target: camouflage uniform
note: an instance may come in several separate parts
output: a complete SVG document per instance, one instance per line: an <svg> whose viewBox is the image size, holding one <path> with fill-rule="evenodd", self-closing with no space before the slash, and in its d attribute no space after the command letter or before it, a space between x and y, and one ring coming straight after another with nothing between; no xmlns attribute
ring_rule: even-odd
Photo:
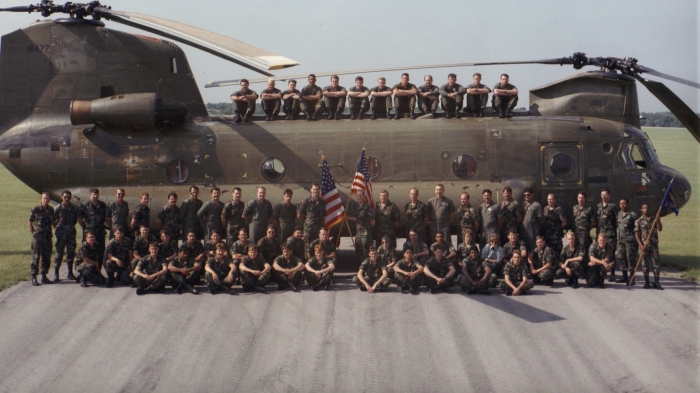
<svg viewBox="0 0 700 393"><path fill-rule="evenodd" d="M548 263L550 263L550 268L541 271L536 275L543 285L553 285L554 275L555 271L557 268L557 260L555 252L550 247L545 245L544 249L536 247L533 253L533 266L538 270Z"/></svg>
<svg viewBox="0 0 700 393"><path fill-rule="evenodd" d="M150 207L139 204L137 208L135 208L132 220L135 220L136 224L135 231L139 231L141 226L145 226L150 228Z"/></svg>
<svg viewBox="0 0 700 393"><path fill-rule="evenodd" d="M54 208L49 205L45 209L40 205L32 208L28 221L34 223L34 231L32 235L32 241L31 245L32 255L32 261L30 267L30 273L33 277L39 273L39 262L41 265L41 275L47 274L50 266L52 247L52 225L54 218Z"/></svg>
<svg viewBox="0 0 700 393"><path fill-rule="evenodd" d="M607 274L607 272L604 266L598 264L592 267L589 266L586 282L589 287L597 286L602 284ZM606 244L604 249L600 248L597 242L593 242L589 247L589 257L594 257L601 260L607 259L611 264L613 260L613 250L610 244Z"/></svg>
<svg viewBox="0 0 700 393"><path fill-rule="evenodd" d="M314 250L316 245L321 245L324 251L324 258L328 258L329 254L336 252L336 248L334 243L330 240L328 240L323 243L322 244L321 239L317 239L310 243L310 244L307 248L307 254L312 258L315 254ZM334 257L331 260L333 264L337 261Z"/></svg>
<svg viewBox="0 0 700 393"><path fill-rule="evenodd" d="M255 242L264 237L266 233L266 229L270 219L273 215L273 210L271 202L265 199L262 202L256 198L251 200L247 203L243 213L243 217L248 217L250 222L249 236L252 241Z"/></svg>
<svg viewBox="0 0 700 393"><path fill-rule="evenodd" d="M281 254L281 247L276 238L271 239L267 236L260 239L257 243L259 254L266 262L271 263Z"/></svg>
<svg viewBox="0 0 700 393"><path fill-rule="evenodd" d="M76 238L76 230L75 226L77 222L78 215L78 211L72 204L67 207L60 203L56 208L54 214L54 220L57 224L55 229L56 241L56 251L54 261L55 269L59 269L63 260L64 250L66 255L66 260L68 271L72 273L75 256L75 251L77 247Z"/></svg>
<svg viewBox="0 0 700 393"><path fill-rule="evenodd" d="M112 201L107 207L107 216L111 217L110 240L114 238L113 228L120 224L124 229L124 236L133 239L129 220L128 222L129 209L129 205L127 201L123 201L121 205L116 201Z"/></svg>
<svg viewBox="0 0 700 393"><path fill-rule="evenodd" d="M75 262L75 270L87 280L91 281L95 284L101 284L103 280L97 268L92 264L84 262L84 257L96 262L99 255L99 251L96 246L96 242L94 247L90 247L88 243L84 241L81 245L78 252L78 257Z"/></svg>
<svg viewBox="0 0 700 393"><path fill-rule="evenodd" d="M410 240L408 240L403 244L402 255L409 246L413 248L414 260L418 261L419 264L424 265L424 264L430 256L430 252L429 252L428 256L415 257L418 254L424 251L429 249L426 243L419 238L416 244L412 244Z"/></svg>
<svg viewBox="0 0 700 393"><path fill-rule="evenodd" d="M652 270L655 277L659 276L660 272L660 262L659 245L658 232L657 228L652 228L655 218L642 216L635 221L634 231L639 233L642 242L644 242L651 231L651 236L645 248L641 250L642 254L642 260L643 274L648 275L650 270Z"/></svg>
<svg viewBox="0 0 700 393"><path fill-rule="evenodd" d="M390 246L390 249L385 249L383 245L382 245L377 248L378 255L378 259L386 266L389 277L388 281L392 282L395 276L394 269L393 268L397 260L396 257L396 252L395 248Z"/></svg>
<svg viewBox="0 0 700 393"><path fill-rule="evenodd" d="M591 224L595 222L595 217L593 209L588 206L581 207L578 205L573 208L575 233L578 241L586 250L591 245L592 241L590 234Z"/></svg>
<svg viewBox="0 0 700 393"><path fill-rule="evenodd" d="M121 244L115 239L110 240L105 250L106 261L105 262L105 271L112 277L113 274L117 273L121 283L126 285L130 284L129 274L130 270L130 253L133 247L133 242L128 237L123 237ZM122 262L123 266L119 268L118 264L109 258L110 253L111 254Z"/></svg>
<svg viewBox="0 0 700 393"><path fill-rule="evenodd" d="M252 241L247 241L245 245L241 244L241 240L234 242L230 247L230 254L232 258L236 254L240 254L244 256L248 255L248 247L252 244ZM211 242L207 242L205 245L205 251L210 251L214 253L215 249L209 250L207 248L207 244L211 244ZM234 260L235 264L237 265L239 264L239 260Z"/></svg>
<svg viewBox="0 0 700 393"><path fill-rule="evenodd" d="M352 201L349 206L348 215L356 218L356 224L355 247L356 254L364 258L368 257L369 248L372 244L373 240L372 233L371 222L374 218L374 212L369 204L365 203L361 205L357 201Z"/></svg>
<svg viewBox="0 0 700 393"><path fill-rule="evenodd" d="M291 203L288 206L283 203L279 203L274 207L272 219L278 223L277 234L278 242L281 244L286 241L289 237L293 235L294 229L294 225L297 215L297 208L295 204Z"/></svg>
<svg viewBox="0 0 700 393"><path fill-rule="evenodd" d="M469 255L470 249L472 246L476 246L478 251L478 245L474 243L468 244L467 244L463 242L456 247L457 256L457 260L460 261L468 257Z"/></svg>
<svg viewBox="0 0 700 393"><path fill-rule="evenodd" d="M85 233L88 231L92 231L95 236L95 246L98 252L98 258L97 260L100 270L102 266L105 243L106 231L104 226L107 216L107 208L105 203L99 200L94 205L89 201L82 205L80 205L78 212L78 217L83 219L85 223L85 227L83 229L83 242L85 239ZM97 273L101 275L98 270Z"/></svg>
<svg viewBox="0 0 700 393"><path fill-rule="evenodd" d="M289 282L295 286L297 286L301 283L303 270L295 273L294 274L291 279L283 272L278 271L273 268L272 271L272 279L276 282L281 286L285 286L285 284ZM284 269L292 269L296 268L301 261L296 255L292 255L289 261L283 255L279 255L274 261L278 266Z"/></svg>
<svg viewBox="0 0 700 393"><path fill-rule="evenodd" d="M582 245L576 242L574 249L571 249L569 245L563 248L560 254L560 263L564 263L567 260L572 258L581 257L585 259L579 262L571 262L567 265L572 271L573 277L574 275L576 279L582 276L583 272L583 266L586 256L586 252ZM564 268L558 267L556 270L555 278L567 278L566 272Z"/></svg>
<svg viewBox="0 0 700 393"><path fill-rule="evenodd" d="M433 197L428 200L427 204L430 216L430 242L435 241L435 237L438 232L442 232L445 236L445 240L449 242L451 241L450 220L450 215L456 211L453 201L446 197L441 200L436 197Z"/></svg>
<svg viewBox="0 0 700 393"><path fill-rule="evenodd" d="M312 287L316 287L327 286L331 284L333 276L333 271L323 273L319 279L314 273L304 270L307 283ZM324 256L322 260L320 261L314 256L309 259L307 263L312 269L317 270L322 270L327 268L331 265L334 265L334 260L329 259Z"/></svg>
<svg viewBox="0 0 700 393"><path fill-rule="evenodd" d="M513 200L509 202L504 200L499 205L503 220L503 224L500 231L501 239L501 244L505 244L508 240L508 232L511 228L517 230L518 224L517 226L518 221L522 221L522 207L517 201Z"/></svg>
<svg viewBox="0 0 700 393"><path fill-rule="evenodd" d="M165 243L161 242L159 244L158 258L168 259L174 255L177 255L177 242L175 241L170 241L169 243Z"/></svg>
<svg viewBox="0 0 700 393"><path fill-rule="evenodd" d="M216 230L220 235L224 236L221 220L221 217L224 205L221 201L217 204L210 200L202 205L202 206L198 211L196 215L196 220L205 220L206 233L204 235L207 241L209 240L212 232Z"/></svg>
<svg viewBox="0 0 700 393"><path fill-rule="evenodd" d="M248 272L240 272L242 286L244 291L249 291L255 289L255 287L263 287L268 283L271 278L271 270L258 276ZM240 265L252 270L263 271L267 262L259 253L254 260L247 256L241 260Z"/></svg>
<svg viewBox="0 0 700 393"><path fill-rule="evenodd" d="M425 218L429 216L429 207L420 201L417 201L416 205L409 202L405 205L406 223L406 237L409 233L412 230L416 231L419 239L424 239L425 235Z"/></svg>
<svg viewBox="0 0 700 393"><path fill-rule="evenodd" d="M506 242L503 246L503 252L504 260L508 260L504 264L508 262L515 251L523 251L527 252L527 246L524 240L516 239L515 245L511 245L510 241Z"/></svg>
<svg viewBox="0 0 700 393"><path fill-rule="evenodd" d="M533 251L535 247L535 238L540 235L540 229L544 219L542 206L537 202L529 203L525 202L522 204L523 214L523 220L521 224L520 234L520 238L525 241L529 252Z"/></svg>
<svg viewBox="0 0 700 393"><path fill-rule="evenodd" d="M177 286L177 284L185 286L193 286L199 284L201 277L201 271L192 270L186 277L182 273L176 272L170 272L170 281ZM190 256L186 260L182 260L179 255L169 264L176 268L193 268L197 266L197 265L201 266L201 263Z"/></svg>
<svg viewBox="0 0 700 393"><path fill-rule="evenodd" d="M419 288L423 282L424 274L422 273L416 275L413 279L409 279L406 275L396 272L395 277L395 281L397 286L401 288L405 286L415 289ZM414 272L422 267L423 265L419 260L413 259L410 264L404 259L399 260L396 266L403 271L408 272Z"/></svg>
<svg viewBox="0 0 700 393"><path fill-rule="evenodd" d="M437 249L441 249L443 253L443 259L444 259L453 264L456 268L459 262L456 257L446 258L453 251L456 255L456 250L452 244L445 241L441 242L443 243L434 242L430 247L430 256L434 258L434 254Z"/></svg>
<svg viewBox="0 0 700 393"><path fill-rule="evenodd" d="M374 211L375 213L375 225L378 244L384 236L388 236L391 240L391 246L395 248L396 246L396 227L400 220L400 212L398 207L393 202L389 201L382 207L380 202L376 202Z"/></svg>
<svg viewBox="0 0 700 393"><path fill-rule="evenodd" d="M479 257L475 261L470 256L462 260L462 265L473 281L477 282L484 278L486 271L486 267L490 265ZM478 286L469 281L465 275L460 274L458 281L463 290L470 292L478 290L488 290L492 280L496 277L492 272L490 280L484 280L484 283L480 286Z"/></svg>
<svg viewBox="0 0 700 393"><path fill-rule="evenodd" d="M162 229L168 231L170 235L171 240L176 241L184 238L187 236L181 237L180 234L181 221L180 218L180 211L179 207L175 206L172 207L166 204L159 212L157 218L161 221L162 225Z"/></svg>
<svg viewBox="0 0 700 393"><path fill-rule="evenodd" d="M527 276L527 269L525 265L521 262L519 266L516 267L512 261L509 261L504 267L503 274L509 278L511 282L516 288L519 287L523 280L523 278ZM500 290L510 296L513 292L513 289L504 281L500 283ZM526 293L534 287L534 280L526 280L525 285L521 288L521 293L524 294Z"/></svg>
<svg viewBox="0 0 700 393"><path fill-rule="evenodd" d="M480 225L482 221L480 214L480 209L476 209L471 207L471 205L467 205L466 207L460 206L461 207L457 210L456 217L460 227L460 235L457 243L460 245L463 243L463 239L465 231L469 229L474 233L473 237L475 242L477 240L478 230L478 225Z"/></svg>
<svg viewBox="0 0 700 393"><path fill-rule="evenodd" d="M317 239L320 229L324 227L326 210L325 201L320 198L316 201L315 201L310 197L302 202L299 209L299 214L305 217L304 222L304 237L306 244L310 244L313 240Z"/></svg>
<svg viewBox="0 0 700 393"><path fill-rule="evenodd" d="M145 256L149 255L149 239L145 239L139 235L133 242L133 246L132 250L134 253L138 253L141 258L145 257ZM131 263L131 267L132 271L136 269L139 260L135 256Z"/></svg>
<svg viewBox="0 0 700 393"><path fill-rule="evenodd" d="M636 266L638 255L638 244L634 235L635 229L635 223L638 217L636 213L631 211L625 212L620 211L617 215L618 228L618 239L615 257L618 265L621 270L628 270L631 274Z"/></svg>
<svg viewBox="0 0 700 393"><path fill-rule="evenodd" d="M203 201L198 199L194 201L190 199L180 205L180 216L183 227L183 232L184 238L192 230L196 235L197 240L203 240L203 233L197 214L203 205Z"/></svg>
<svg viewBox="0 0 700 393"><path fill-rule="evenodd" d="M308 85L301 90L299 103L301 111L305 112L310 114L314 112L323 111L324 108L323 103L322 89L316 85L312 86ZM314 101L307 101L300 98L308 96L313 96L318 94L321 93L321 99Z"/></svg>
<svg viewBox="0 0 700 393"><path fill-rule="evenodd" d="M370 258L366 258L361 264L360 268L363 272L363 278L371 287L382 277L383 273L387 271L386 265L378 258L376 262L372 262ZM358 286L362 290L366 290L368 289L360 280L356 274L351 281ZM385 290L391 283L391 279L387 278L378 286L377 290Z"/></svg>
<svg viewBox="0 0 700 393"><path fill-rule="evenodd" d="M303 239L297 239L291 235L287 240L287 244L291 245L293 251L293 255L300 259L302 262L306 261L305 248L305 243Z"/></svg>
<svg viewBox="0 0 700 393"><path fill-rule="evenodd" d="M238 233L241 228L245 228L245 221L242 216L245 208L245 203L240 200L237 204L232 201L225 204L221 213L221 218L226 220L227 238L229 244L233 244L238 238Z"/></svg>
<svg viewBox="0 0 700 393"><path fill-rule="evenodd" d="M215 282L211 273L205 271L205 282L209 289L214 291L225 288L231 288L236 280L236 276L238 275L238 269L232 274L230 280L228 277L232 269L233 261L229 258L225 258L221 262L216 258L211 258L206 262L209 269L215 272L218 277L218 283Z"/></svg>
<svg viewBox="0 0 700 393"><path fill-rule="evenodd" d="M445 278L449 272L449 268L453 264L445 258L442 258L439 262L435 257L428 259L425 265L425 269L429 270L434 275L440 278ZM456 274L447 279L443 284L438 285L436 280L426 275L424 277L424 283L427 288L430 289L437 287L436 289L446 290L454 285L454 284Z"/></svg>
<svg viewBox="0 0 700 393"><path fill-rule="evenodd" d="M437 111L439 98L440 94L440 88L434 85L427 87L424 85L422 85L416 89L418 90L417 99L418 109L424 114L434 113ZM423 97L421 93L425 93L430 92L431 99L427 99Z"/></svg>
<svg viewBox="0 0 700 393"><path fill-rule="evenodd" d="M480 243L482 247L488 243L488 239L491 234L499 234L498 221L504 218L500 206L492 201L491 205L480 204L479 213L482 219L480 227L481 231L481 238Z"/></svg>
<svg viewBox="0 0 700 393"><path fill-rule="evenodd" d="M620 211L620 209L616 204L608 203L604 208L601 201L597 206L596 217L597 223L596 232L596 236L601 233L605 234L608 240L608 244L612 246L613 251L616 251L617 239L617 215ZM615 261L611 259L611 264L614 269Z"/></svg>
<svg viewBox="0 0 700 393"><path fill-rule="evenodd" d="M547 206L543 209L544 221L542 226L542 230L547 246L551 247L556 254L561 253L563 246L563 232L562 223L566 223L566 217L563 208L556 206L552 208Z"/></svg>
<svg viewBox="0 0 700 393"><path fill-rule="evenodd" d="M202 257L204 254L204 248L201 242L196 239L192 245L185 241L181 244L180 249L187 249L189 253L189 257L192 259L199 260L202 264L202 265L206 263L207 257Z"/></svg>

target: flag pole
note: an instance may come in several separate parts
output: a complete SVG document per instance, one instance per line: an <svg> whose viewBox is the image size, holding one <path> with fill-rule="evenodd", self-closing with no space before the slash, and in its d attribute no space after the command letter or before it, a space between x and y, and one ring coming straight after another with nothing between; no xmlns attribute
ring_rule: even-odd
<svg viewBox="0 0 700 393"><path fill-rule="evenodd" d="M628 284L628 289L631 289L631 284L634 279L639 265L644 255L644 250L648 244L652 234L656 228L657 223L660 218L660 214L663 208L664 203L668 194L671 189L672 184L675 178L675 175L669 184L656 215L655 214L655 219L648 234L647 235L642 248L639 252L638 260L632 273L630 276Z"/></svg>

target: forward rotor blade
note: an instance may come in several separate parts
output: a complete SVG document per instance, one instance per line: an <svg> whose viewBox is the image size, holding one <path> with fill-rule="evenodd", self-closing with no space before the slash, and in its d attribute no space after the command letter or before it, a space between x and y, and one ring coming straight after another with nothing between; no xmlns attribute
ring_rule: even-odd
<svg viewBox="0 0 700 393"><path fill-rule="evenodd" d="M15 6L17 7L1 8L0 7L0 12L4 11L7 12L32 12L36 10L37 9L33 6Z"/></svg>
<svg viewBox="0 0 700 393"><path fill-rule="evenodd" d="M641 83L656 97L681 121L700 144L700 117L690 108L674 93L662 83L635 76L636 79Z"/></svg>
<svg viewBox="0 0 700 393"><path fill-rule="evenodd" d="M641 73L645 73L673 81L679 83L694 87L700 89L700 83L695 82L691 81L681 78L666 74L657 71L643 66L639 67Z"/></svg>
<svg viewBox="0 0 700 393"><path fill-rule="evenodd" d="M477 63L462 63L442 64L422 65L395 67L366 69L317 73L313 73L318 77L322 77L334 75L340 75L357 74L381 72L394 71L402 71L416 69L451 68L460 67L490 65L509 64L572 64L566 62L567 58L561 59L554 59L531 61L509 62ZM218 81L212 82L207 82L205 86L207 88L235 85L239 84L241 79L235 79L233 80ZM306 79L309 74L276 77L275 79L281 81L286 81L292 79ZM250 84L266 82L268 78L258 78L256 79L249 79Z"/></svg>
<svg viewBox="0 0 700 393"><path fill-rule="evenodd" d="M231 38L181 23L148 15L111 10L101 7L94 9L94 13L106 19L160 35L194 47L267 76L273 76L266 70L276 70L299 65L300 63Z"/></svg>

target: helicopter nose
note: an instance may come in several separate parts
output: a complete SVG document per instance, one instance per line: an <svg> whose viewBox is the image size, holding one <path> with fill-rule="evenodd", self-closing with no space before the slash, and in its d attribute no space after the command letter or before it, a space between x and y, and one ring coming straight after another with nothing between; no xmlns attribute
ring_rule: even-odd
<svg viewBox="0 0 700 393"><path fill-rule="evenodd" d="M679 172L671 168L665 167L663 169L664 174L663 179L661 182L666 189L672 180L671 190L673 194L675 203L677 208L681 208L683 206L690 200L692 192L690 183L686 177Z"/></svg>

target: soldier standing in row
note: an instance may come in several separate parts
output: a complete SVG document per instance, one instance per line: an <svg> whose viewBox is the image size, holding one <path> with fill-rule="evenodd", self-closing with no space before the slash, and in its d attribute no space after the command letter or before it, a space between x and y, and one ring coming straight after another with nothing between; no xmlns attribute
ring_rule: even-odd
<svg viewBox="0 0 700 393"><path fill-rule="evenodd" d="M131 223L131 227L134 232L138 231L141 226L145 225L150 228L150 208L148 205L150 201L150 196L148 192L142 192L140 195L140 204L134 209L134 213L132 217Z"/></svg>
<svg viewBox="0 0 700 393"><path fill-rule="evenodd" d="M501 239L501 243L504 244L508 241L508 233L510 229L519 227L522 221L523 217L521 206L512 196L512 188L507 186L503 188L502 194L504 199L499 205L501 213L503 217L503 224L500 231Z"/></svg>
<svg viewBox="0 0 700 393"><path fill-rule="evenodd" d="M217 186L211 189L211 200L203 204L201 208L197 211L196 217L200 222L204 222L206 230L204 235L206 239L210 239L212 231L216 231L220 234L223 234L221 217L224 205L220 200L220 190Z"/></svg>
<svg viewBox="0 0 700 393"><path fill-rule="evenodd" d="M270 121L274 120L280 111L282 95L281 91L275 87L275 82L274 78L268 78L267 84L267 88L261 91L260 97L261 99L261 106L266 115L266 121Z"/></svg>
<svg viewBox="0 0 700 393"><path fill-rule="evenodd" d="M243 121L248 124L249 118L255 113L256 107L256 101L258 97L258 94L248 88L250 82L246 79L242 79L240 82L241 88L239 91L233 93L230 97L233 102L234 112L234 123L241 123L241 116L243 116Z"/></svg>
<svg viewBox="0 0 700 393"><path fill-rule="evenodd" d="M283 201L274 207L272 219L278 229L278 238L279 244L284 244L291 235L292 237L294 230L294 225L297 215L297 207L292 202L293 191L290 188L283 191Z"/></svg>
<svg viewBox="0 0 700 393"><path fill-rule="evenodd" d="M557 200L554 194L550 193L547 198L547 205L543 210L544 222L543 220L542 231L547 245L552 248L557 255L561 253L563 246L562 240L563 236L563 230L567 224L566 216L563 209L556 204Z"/></svg>
<svg viewBox="0 0 700 393"><path fill-rule="evenodd" d="M200 221L197 217L197 213L203 207L203 201L198 198L199 192L199 188L193 185L189 189L190 199L182 203L180 210L180 216L183 227L183 233L186 234L190 232L194 232L197 240L203 240L203 234Z"/></svg>
<svg viewBox="0 0 700 393"><path fill-rule="evenodd" d="M221 213L221 217L222 227L226 227L227 240L229 245L233 244L238 238L238 233L240 229L245 227L245 221L243 218L243 212L245 208L245 203L241 201L241 190L239 187L235 187L232 191L232 201L225 204Z"/></svg>
<svg viewBox="0 0 700 393"><path fill-rule="evenodd" d="M526 188L523 192L524 202L522 207L523 213L523 220L521 230L521 238L527 243L528 252L532 252L535 247L535 238L540 235L540 229L544 220L542 207L538 202L534 201L534 191L530 188Z"/></svg>
<svg viewBox="0 0 700 393"><path fill-rule="evenodd" d="M349 221L355 221L356 227L355 244L354 244L356 253L363 259L368 257L369 249L373 242L372 233L372 227L375 225L374 212L365 199L365 195L363 190L357 190L356 195L356 201L352 201L349 206L346 218Z"/></svg>
<svg viewBox="0 0 700 393"><path fill-rule="evenodd" d="M480 73L473 73L473 83L467 86L466 87L467 103L466 108L466 112L473 115L475 117L482 117L488 101L488 95L492 90L480 82L482 77Z"/></svg>
<svg viewBox="0 0 700 393"><path fill-rule="evenodd" d="M587 250L590 246L592 241L590 235L590 230L596 226L596 222L595 213L591 207L587 206L587 197L585 191L579 191L577 198L578 205L573 208L573 214L576 237L579 242Z"/></svg>
<svg viewBox="0 0 700 393"><path fill-rule="evenodd" d="M265 236L267 227L273 214L272 204L266 198L266 188L261 186L256 188L257 197L248 202L243 212L243 219L250 223L249 232L251 239L254 243Z"/></svg>
<svg viewBox="0 0 700 393"><path fill-rule="evenodd" d="M617 216L619 212L619 207L613 203L610 202L611 197L610 192L606 187L601 192L601 201L597 206L596 217L597 221L596 230L596 236L601 233L605 234L614 252L617 247ZM609 278L609 282L622 282L619 280L615 281L615 261L612 261L611 266L611 274Z"/></svg>
<svg viewBox="0 0 700 393"><path fill-rule="evenodd" d="M382 190L379 195L379 201L376 202L374 211L375 215L374 219L377 239L381 239L385 236L388 236L391 240L391 246L395 248L396 246L396 230L400 222L400 212L398 206L389 200L389 194L387 190Z"/></svg>
<svg viewBox="0 0 700 393"><path fill-rule="evenodd" d="M339 85L339 78L336 74L331 77L331 85L324 87L322 92L323 96L323 106L329 112L328 120L340 120L340 115L344 112L347 93L347 90L343 87Z"/></svg>
<svg viewBox="0 0 700 393"><path fill-rule="evenodd" d="M419 193L418 188L411 188L409 192L409 202L405 204L406 227L406 233L408 234L411 230L415 231L421 240L422 242L425 238L425 228L429 223L430 214L428 206L419 200L418 201Z"/></svg>
<svg viewBox="0 0 700 393"><path fill-rule="evenodd" d="M641 209L642 216L635 221L635 237L639 246L639 250L642 254L643 272L645 280L644 289L652 287L660 290L664 289L659 282L660 272L660 261L658 232L662 230L662 226L659 213L654 217L649 215L649 203L643 203ZM654 283L650 286L649 279L649 270L652 270L654 275Z"/></svg>
<svg viewBox="0 0 700 393"><path fill-rule="evenodd" d="M363 85L363 77L358 75L355 79L355 86L348 89L347 98L350 111L350 119L353 120L357 119L361 120L364 114L369 111L370 107L369 99L370 93L369 89Z"/></svg>
<svg viewBox="0 0 700 393"><path fill-rule="evenodd" d="M167 203L159 212L157 218L157 224L158 230L165 230L169 232L172 240L176 242L181 239L180 234L181 223L180 218L180 210L177 204L177 194L171 191L168 195Z"/></svg>
<svg viewBox="0 0 700 393"><path fill-rule="evenodd" d="M123 284L127 285L131 284L129 276L131 261L133 258L132 250L134 245L131 240L125 236L124 227L117 225L113 227L114 238L110 241L106 247L105 252L107 259L105 262L105 269L107 273L107 288L113 287L116 274L116 281Z"/></svg>
<svg viewBox="0 0 700 393"><path fill-rule="evenodd" d="M484 189L482 192L482 197L484 202L480 207L479 213L482 219L481 228L482 233L480 243L482 249L488 243L490 235L493 234L500 236L500 231L503 225L503 215L499 205L492 201L492 193L490 189Z"/></svg>
<svg viewBox="0 0 700 393"><path fill-rule="evenodd" d="M456 214L457 219L460 230L458 236L458 246L462 244L465 232L465 231L470 230L473 234L477 234L482 220L478 209L471 207L470 202L470 197L469 193L465 191L460 196L460 206Z"/></svg>
<svg viewBox="0 0 700 393"><path fill-rule="evenodd" d="M615 250L615 259L623 274L622 280L616 282L624 282L628 285L635 285L634 270L636 266L638 255L638 245L635 236L635 223L637 219L637 215L634 211L629 211L629 202L627 198L620 198L619 205L619 211L617 214L617 227L618 237L617 246ZM631 276L631 283L628 279L628 271Z"/></svg>
<svg viewBox="0 0 700 393"><path fill-rule="evenodd" d="M304 221L304 238L307 246L314 240L318 238L319 230L324 227L324 223L326 210L325 201L320 198L320 185L316 183L311 185L310 192L311 196L303 201L298 211L298 218Z"/></svg>
<svg viewBox="0 0 700 393"><path fill-rule="evenodd" d="M68 274L66 278L70 280L74 280L73 269L73 265L75 257L76 243L76 226L78 215L78 211L71 203L72 195L70 191L66 190L62 192L62 203L57 206L54 213L53 227L55 227L56 243L56 252L54 262L55 269L54 282L59 282L59 270L63 259L64 251L65 251Z"/></svg>
<svg viewBox="0 0 700 393"><path fill-rule="evenodd" d="M382 117L391 118L390 112L392 108L392 96L393 92L392 89L386 86L386 79L380 76L377 81L379 84L370 90L370 103L372 110L371 120L375 120L378 116Z"/></svg>
<svg viewBox="0 0 700 393"><path fill-rule="evenodd" d="M104 248L105 250L105 239L106 235L105 224L109 225L109 218L107 214L107 208L105 203L99 200L99 190L95 188L90 190L89 201L80 206L78 213L78 221L83 228L84 233L91 231L95 237L95 245L98 253L97 257L98 267L96 274L101 275L100 271L102 267Z"/></svg>
<svg viewBox="0 0 700 393"><path fill-rule="evenodd" d="M435 197L429 199L427 203L430 215L430 238L431 242L435 239L438 232L443 233L445 239L449 242L451 241L450 223L454 220L455 206L453 202L448 198L444 196L444 184L437 184L435 188Z"/></svg>
<svg viewBox="0 0 700 393"><path fill-rule="evenodd" d="M426 75L424 78L424 85L417 88L418 92L417 97L418 108L422 113L423 115L430 114L435 115L438 107L438 103L440 95L440 88L432 84L434 78L430 75Z"/></svg>
<svg viewBox="0 0 700 393"><path fill-rule="evenodd" d="M129 209L129 204L124 200L125 194L125 190L122 188L117 188L115 201L112 201L107 207L107 214L111 219L111 223L110 240L115 237L113 228L118 225L122 226L124 229L124 236L125 236L133 240L134 236L130 230L130 222L128 221Z"/></svg>
<svg viewBox="0 0 700 393"><path fill-rule="evenodd" d="M395 114L394 119L397 120L403 117L404 114L408 112L411 119L415 119L415 115L414 113L416 101L416 96L417 90L415 85L409 83L410 78L408 72L401 75L401 82L393 86Z"/></svg>
<svg viewBox="0 0 700 393"><path fill-rule="evenodd" d="M298 116L301 111L300 104L300 96L301 92L296 89L297 81L291 78L288 83L288 89L282 93L283 109L286 116L285 119L288 120L294 120L298 119Z"/></svg>
<svg viewBox="0 0 700 393"><path fill-rule="evenodd" d="M460 118L463 105L463 97L465 93L464 87L456 83L457 77L453 72L448 75L448 82L440 87L440 92L441 106L445 113L446 118L456 117Z"/></svg>
<svg viewBox="0 0 700 393"><path fill-rule="evenodd" d="M50 199L50 194L46 192L41 194L41 203L32 209L28 221L28 225L32 238L31 248L32 252L32 261L30 267L30 272L32 280L32 285L39 286L36 276L39 272L39 265L40 263L41 281L42 284L51 284L54 282L49 280L47 276L50 265L52 249L52 224L54 220L54 208L49 205Z"/></svg>

